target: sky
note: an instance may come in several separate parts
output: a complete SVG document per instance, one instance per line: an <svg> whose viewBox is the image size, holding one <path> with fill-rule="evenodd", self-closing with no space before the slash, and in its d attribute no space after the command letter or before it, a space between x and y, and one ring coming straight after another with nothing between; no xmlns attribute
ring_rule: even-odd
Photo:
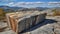
<svg viewBox="0 0 60 34"><path fill-rule="evenodd" d="M0 0L0 6L5 5L5 6L16 7L60 7L60 0Z"/></svg>

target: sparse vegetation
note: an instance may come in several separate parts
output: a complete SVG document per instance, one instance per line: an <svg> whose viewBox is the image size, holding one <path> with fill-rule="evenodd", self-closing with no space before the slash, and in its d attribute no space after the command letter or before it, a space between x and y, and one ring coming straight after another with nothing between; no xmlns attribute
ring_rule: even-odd
<svg viewBox="0 0 60 34"><path fill-rule="evenodd" d="M5 17L5 13L3 9L1 7L0 10L0 20L4 19Z"/></svg>
<svg viewBox="0 0 60 34"><path fill-rule="evenodd" d="M6 19L5 14L8 13L15 12L12 10L10 10L6 12L6 11L3 10L5 9L0 8L0 20L5 20Z"/></svg>
<svg viewBox="0 0 60 34"><path fill-rule="evenodd" d="M56 16L60 16L60 10L55 9L51 11L53 11L55 13L52 15Z"/></svg>

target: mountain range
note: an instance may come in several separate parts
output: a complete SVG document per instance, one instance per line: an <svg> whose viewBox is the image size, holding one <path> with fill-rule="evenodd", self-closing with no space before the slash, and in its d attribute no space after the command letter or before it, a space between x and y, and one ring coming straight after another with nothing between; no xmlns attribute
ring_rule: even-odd
<svg viewBox="0 0 60 34"><path fill-rule="evenodd" d="M48 7L39 7L31 8L19 7L14 7L4 6L0 6L0 8L4 9L5 10L15 10L13 11L18 10L24 10L22 11L31 10L40 10L38 11L49 9Z"/></svg>

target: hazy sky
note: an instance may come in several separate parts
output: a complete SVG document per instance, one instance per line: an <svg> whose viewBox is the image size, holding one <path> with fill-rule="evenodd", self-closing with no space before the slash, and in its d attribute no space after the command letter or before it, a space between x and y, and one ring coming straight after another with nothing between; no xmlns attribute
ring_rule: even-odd
<svg viewBox="0 0 60 34"><path fill-rule="evenodd" d="M19 7L60 7L60 0L0 0L0 7L2 5L13 6L16 7L14 6Z"/></svg>

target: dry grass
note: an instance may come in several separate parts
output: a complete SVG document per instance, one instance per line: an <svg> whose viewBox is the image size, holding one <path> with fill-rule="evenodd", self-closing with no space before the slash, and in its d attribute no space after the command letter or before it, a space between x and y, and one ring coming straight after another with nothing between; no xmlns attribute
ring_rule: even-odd
<svg viewBox="0 0 60 34"><path fill-rule="evenodd" d="M60 12L56 11L58 12L54 12L54 16L60 16Z"/></svg>
<svg viewBox="0 0 60 34"><path fill-rule="evenodd" d="M55 9L54 8L53 13L54 11L53 16L60 16L60 10Z"/></svg>

